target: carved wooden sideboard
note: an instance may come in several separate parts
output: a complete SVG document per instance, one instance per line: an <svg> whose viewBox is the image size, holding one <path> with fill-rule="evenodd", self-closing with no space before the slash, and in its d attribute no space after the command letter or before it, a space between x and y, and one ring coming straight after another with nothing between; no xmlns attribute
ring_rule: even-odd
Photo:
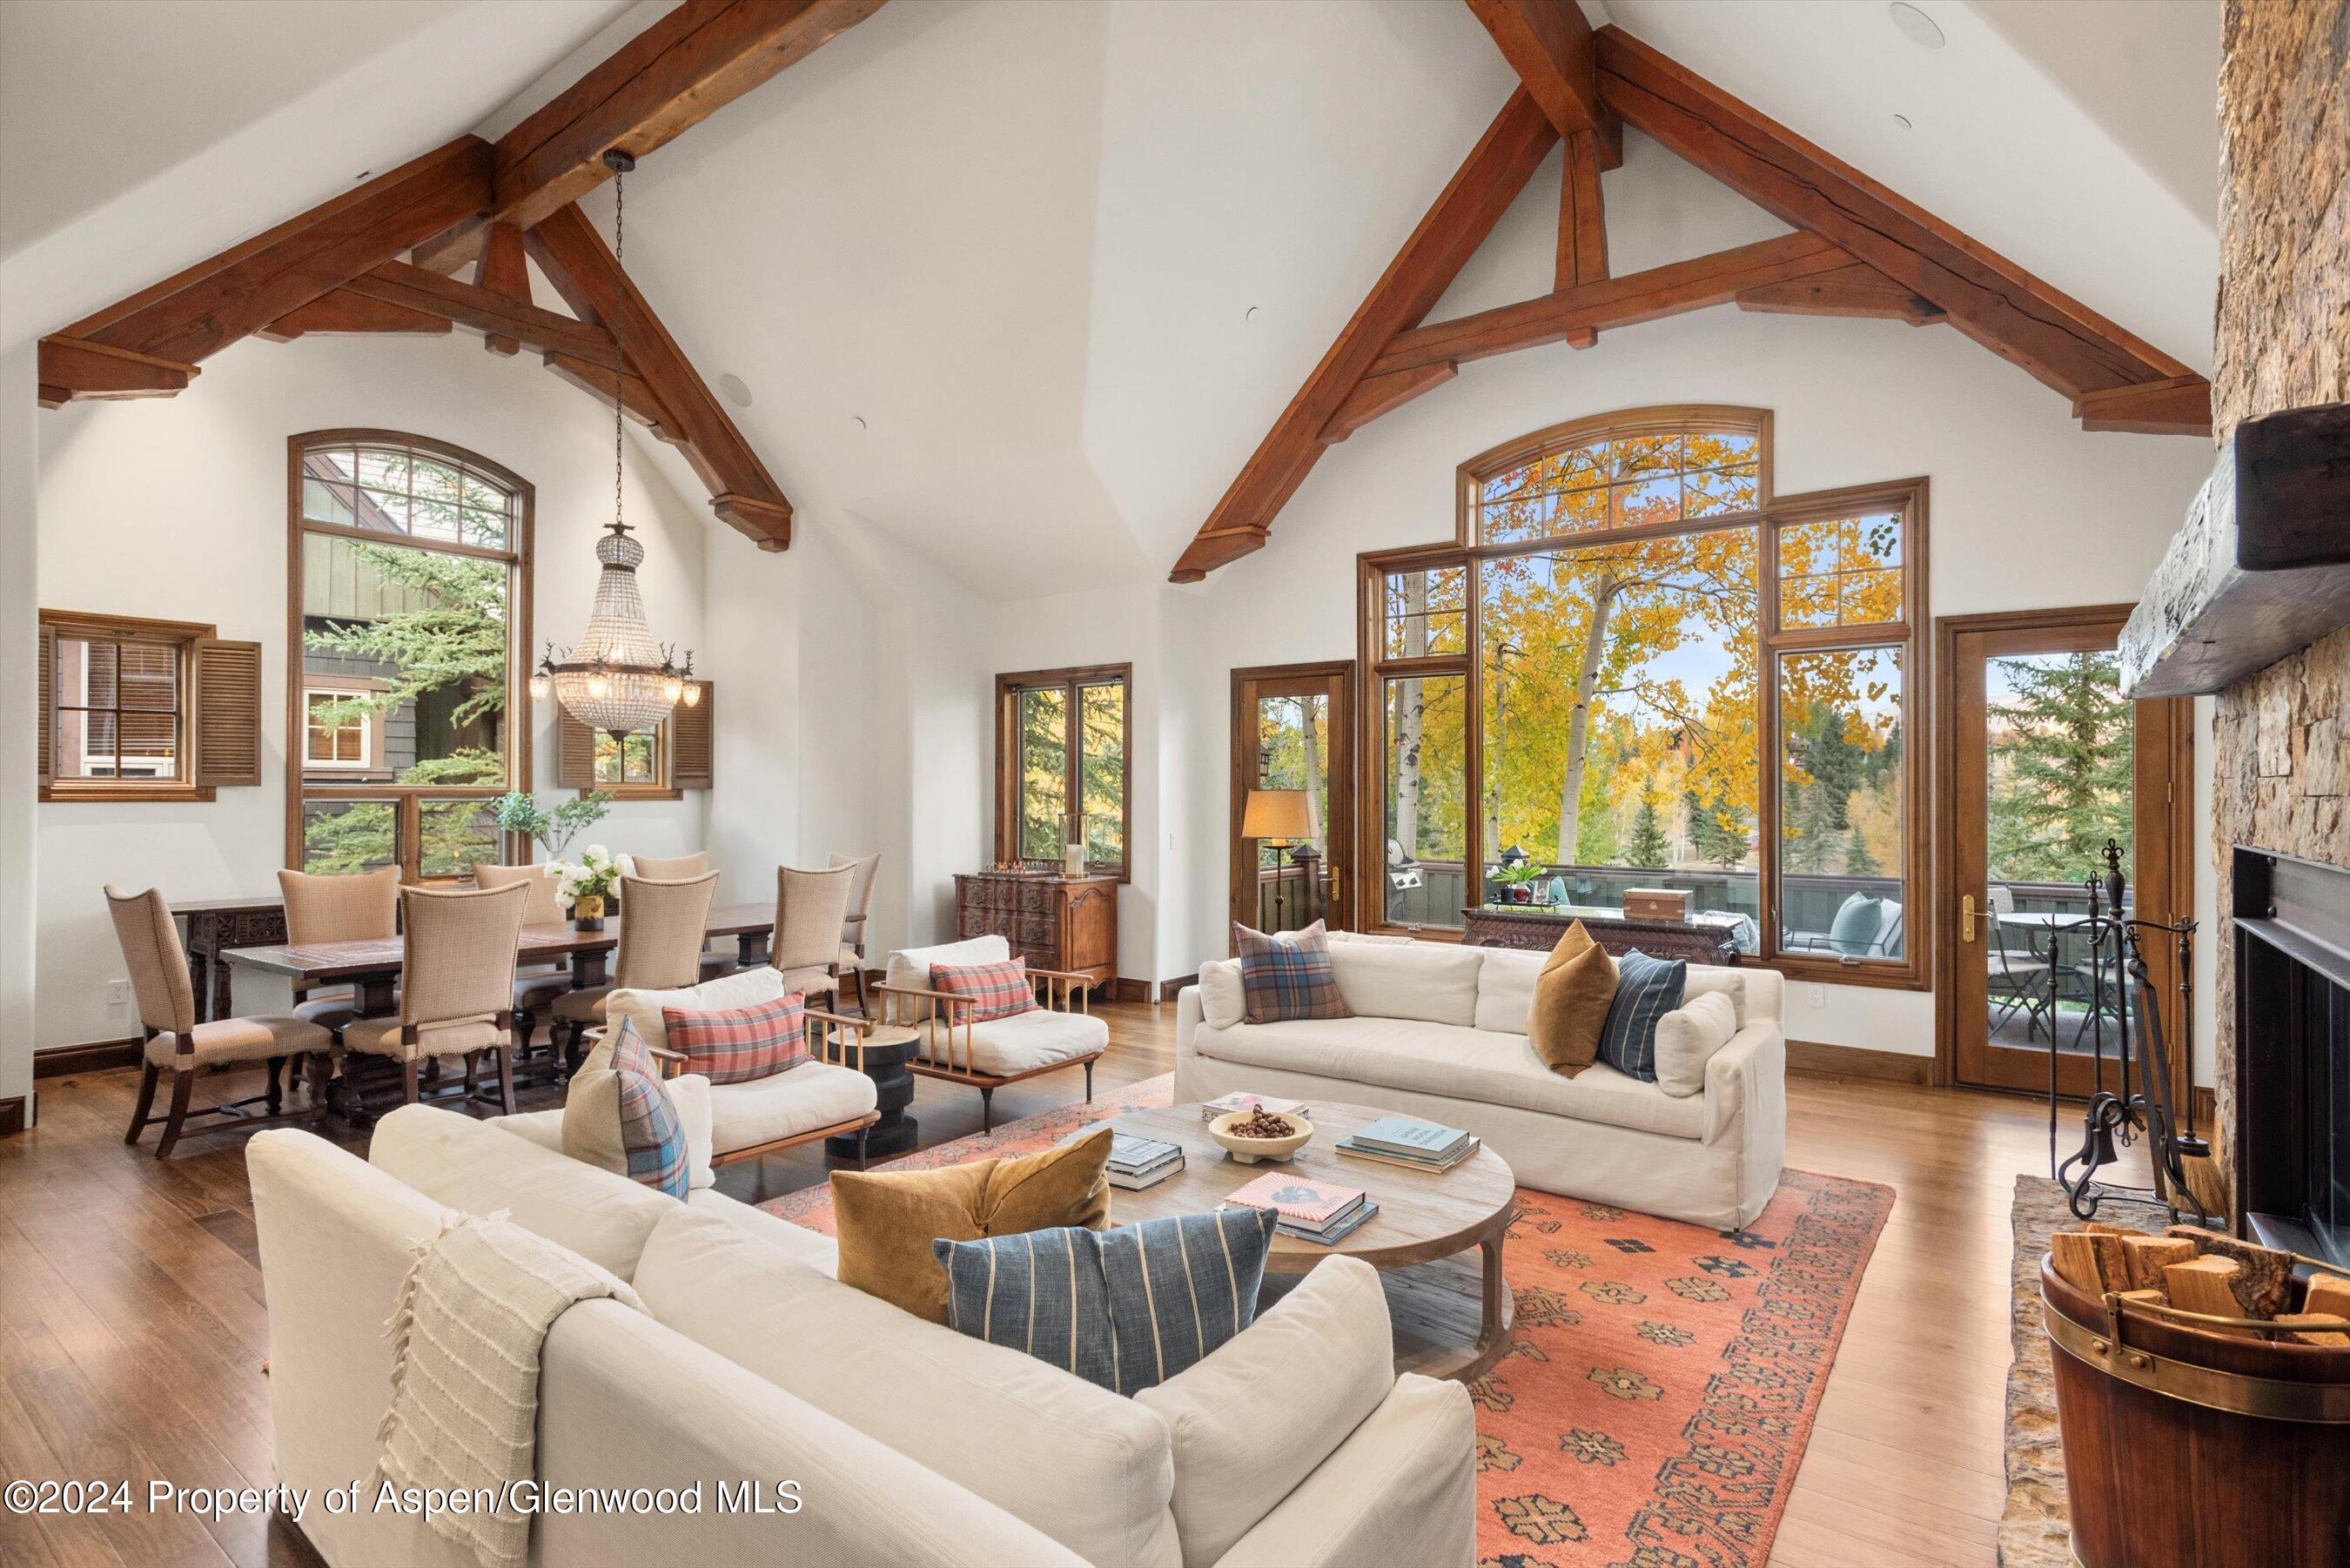
<svg viewBox="0 0 2350 1568"><path fill-rule="evenodd" d="M1594 909L1532 906L1512 907L1487 905L1464 909L1464 941L1470 945L1548 951L1577 919L1600 946L1617 958L1637 947L1649 957L1731 967L1741 961L1731 928L1721 924L1628 919Z"/></svg>
<svg viewBox="0 0 2350 1568"><path fill-rule="evenodd" d="M984 872L956 875L957 929L960 940L996 933L1007 939L1014 957L1025 960L1031 967L1087 974L1093 989L1109 986L1116 981L1118 879L1107 875L1071 880L1051 873Z"/></svg>

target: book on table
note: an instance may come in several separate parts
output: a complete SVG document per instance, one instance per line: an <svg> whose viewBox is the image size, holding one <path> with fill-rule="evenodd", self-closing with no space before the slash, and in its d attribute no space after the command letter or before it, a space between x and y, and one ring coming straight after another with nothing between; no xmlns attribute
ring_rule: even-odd
<svg viewBox="0 0 2350 1568"><path fill-rule="evenodd" d="M1378 1207L1362 1189L1277 1173L1259 1177L1234 1190L1225 1200L1227 1205L1274 1210L1280 1232L1325 1244L1336 1241L1375 1213Z"/></svg>
<svg viewBox="0 0 2350 1568"><path fill-rule="evenodd" d="M1473 1137L1450 1155L1440 1159L1431 1159L1395 1153L1389 1150L1357 1146L1351 1137L1338 1141L1333 1146L1339 1154L1348 1157L1433 1174L1442 1174L1463 1163L1482 1147L1482 1141Z"/></svg>
<svg viewBox="0 0 2350 1568"><path fill-rule="evenodd" d="M1106 1180L1111 1188L1122 1190L1136 1191L1146 1189L1177 1174L1185 1168L1185 1160L1179 1150L1173 1157L1139 1170L1123 1170L1112 1168L1106 1170Z"/></svg>
<svg viewBox="0 0 2350 1568"><path fill-rule="evenodd" d="M1431 1162L1441 1162L1460 1157L1463 1149L1475 1140L1468 1131L1413 1117L1389 1115L1381 1117L1350 1135L1344 1142L1363 1152L1385 1154Z"/></svg>
<svg viewBox="0 0 2350 1568"><path fill-rule="evenodd" d="M1237 1111L1261 1110L1269 1114L1308 1116L1305 1105L1301 1101L1242 1092L1234 1092L1201 1103L1202 1121L1211 1121L1225 1114Z"/></svg>

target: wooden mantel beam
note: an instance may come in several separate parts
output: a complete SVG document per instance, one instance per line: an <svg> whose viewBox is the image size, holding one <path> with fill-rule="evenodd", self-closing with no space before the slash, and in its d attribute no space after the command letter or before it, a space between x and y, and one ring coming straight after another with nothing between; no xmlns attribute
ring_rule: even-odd
<svg viewBox="0 0 2350 1568"><path fill-rule="evenodd" d="M1322 454L1328 428L1388 342L1426 316L1558 139L1556 130L1523 87L1507 101L1207 519L1170 575L1174 582L1200 581L1206 572L1262 546L1266 527Z"/></svg>
<svg viewBox="0 0 2350 1568"><path fill-rule="evenodd" d="M1600 97L1596 79L1594 34L1575 0L1466 0L1467 4L1563 138L1592 134L1602 168L1617 168L1622 162L1621 122Z"/></svg>
<svg viewBox="0 0 2350 1568"><path fill-rule="evenodd" d="M566 205L525 234L527 249L575 313L616 335L624 348L629 363L661 411L663 438L673 440L712 493L714 513L767 550L785 550L791 540L792 506L783 492L588 219L576 205Z"/></svg>
<svg viewBox="0 0 2350 1568"><path fill-rule="evenodd" d="M491 215L529 229L610 178L600 159L611 148L640 159L879 10L883 0L685 0L496 142Z"/></svg>

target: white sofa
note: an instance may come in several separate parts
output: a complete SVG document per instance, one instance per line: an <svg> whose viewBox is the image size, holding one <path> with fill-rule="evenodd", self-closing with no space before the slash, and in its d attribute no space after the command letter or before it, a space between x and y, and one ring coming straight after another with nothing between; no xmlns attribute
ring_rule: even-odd
<svg viewBox="0 0 2350 1568"><path fill-rule="evenodd" d="M541 1514L531 1534L534 1564L806 1563L834 1568L1352 1568L1395 1563L1467 1568L1473 1559L1473 1423L1462 1387L1393 1372L1384 1296L1370 1269L1334 1258L1206 1362L1130 1400L1020 1354L961 1335L836 1282L834 1243L703 1188L683 1203L544 1147L529 1136L428 1106L407 1106L379 1123L367 1162L301 1131L257 1135L247 1151L270 1317L270 1379L276 1480L317 1494L371 1478L392 1361L384 1326L416 1244L436 1234L448 1209L508 1216L630 1281L647 1313L606 1299L578 1303L557 1319L544 1347L536 1475L546 1487L703 1485L699 1513ZM470 1563L411 1516L312 1509L302 1529L336 1568ZM805 1507L790 1517L717 1511L715 1483L797 1481Z"/></svg>
<svg viewBox="0 0 2350 1568"><path fill-rule="evenodd" d="M1776 1190L1786 1144L1781 976L1765 969L1690 966L1688 992L1731 991L1739 1028L1703 1064L1701 1088L1682 1096L1597 1063L1571 1078L1549 1070L1524 1034L1534 983L1546 953L1338 935L1330 942L1337 987L1355 1016L1342 1020L1244 1023L1237 960L1211 962L1178 999L1175 1096L1189 1102L1243 1090L1315 1103L1353 1103L1425 1117L1471 1131L1509 1162L1522 1185L1726 1230L1749 1225Z"/></svg>

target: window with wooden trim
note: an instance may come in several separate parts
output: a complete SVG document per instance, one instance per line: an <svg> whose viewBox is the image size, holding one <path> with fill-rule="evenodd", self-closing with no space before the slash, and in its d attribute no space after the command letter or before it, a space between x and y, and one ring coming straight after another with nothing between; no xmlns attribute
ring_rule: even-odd
<svg viewBox="0 0 2350 1568"><path fill-rule="evenodd" d="M704 680L687 683L698 691L698 701L680 703L654 731L618 737L592 730L557 704L557 785L609 794L619 798L676 799L682 790L712 788L712 747L714 683Z"/></svg>
<svg viewBox="0 0 2350 1568"><path fill-rule="evenodd" d="M222 641L209 624L43 609L38 627L39 795L42 800L211 800L221 786L259 784L259 647L255 643Z"/></svg>
<svg viewBox="0 0 2350 1568"><path fill-rule="evenodd" d="M1762 410L1691 407L1632 410L1535 432L1463 464L1454 544L1363 556L1365 711L1380 808L1364 815L1367 853L1387 868L1384 895L1367 899L1364 916L1398 930L1453 930L1473 903L1543 903L1607 912L1633 888L1686 891L1695 918L1721 927L1743 950L1792 973L1867 983L1923 986L1925 946L1905 916L1924 884L1921 778L1914 746L1927 488L1921 479L1794 498L1773 494L1770 415Z"/></svg>
<svg viewBox="0 0 2350 1568"><path fill-rule="evenodd" d="M474 861L504 861L509 847L490 809L496 797L529 776L529 729L522 699L528 634L533 489L491 460L442 442L395 431L348 430L312 432L289 441L289 707L287 864L311 872L351 872L396 864L409 881L462 878Z"/></svg>
<svg viewBox="0 0 2350 1568"><path fill-rule="evenodd" d="M1083 844L1088 870L1124 877L1128 875L1130 832L1130 664L1005 674L997 676L996 861L1055 869L1063 866L1066 845Z"/></svg>

